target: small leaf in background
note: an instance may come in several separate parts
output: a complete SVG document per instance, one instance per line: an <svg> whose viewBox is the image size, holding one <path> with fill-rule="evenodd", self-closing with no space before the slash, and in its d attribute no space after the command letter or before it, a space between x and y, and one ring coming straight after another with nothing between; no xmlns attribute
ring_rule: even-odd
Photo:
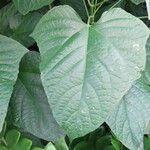
<svg viewBox="0 0 150 150"><path fill-rule="evenodd" d="M23 14L24 15L31 11L36 10L46 5L50 5L53 1L54 0L13 0L14 3L19 12Z"/></svg>
<svg viewBox="0 0 150 150"><path fill-rule="evenodd" d="M88 143L85 141L81 141L83 142L79 142L75 147L74 150L87 150L88 148Z"/></svg>
<svg viewBox="0 0 150 150"><path fill-rule="evenodd" d="M57 150L69 150L69 149L67 145L64 137L61 138L55 142L55 146Z"/></svg>
<svg viewBox="0 0 150 150"><path fill-rule="evenodd" d="M15 150L30 150L32 145L32 141L28 139L25 138L21 138L17 144L10 149Z"/></svg>
<svg viewBox="0 0 150 150"><path fill-rule="evenodd" d="M9 102L13 91L13 87L17 79L18 74L19 70L19 64L24 54L29 51L26 48L16 41L10 38L0 35L0 132L1 132L3 125L7 112Z"/></svg>
<svg viewBox="0 0 150 150"><path fill-rule="evenodd" d="M144 139L144 150L150 150L150 137L149 136L145 136Z"/></svg>
<svg viewBox="0 0 150 150"><path fill-rule="evenodd" d="M72 139L83 136L99 127L106 119L109 114L119 102L123 96L129 89L134 81L141 76L141 72L145 67L146 55L145 44L150 32L144 23L139 19L121 9L117 8L104 12L100 20L92 26L85 24L73 9L66 5L64 6L59 6L51 10L42 17L31 36L35 39L39 47L41 58L41 64L40 66L42 82L50 104L54 117L61 127L65 130L68 135Z"/></svg>
<svg viewBox="0 0 150 150"><path fill-rule="evenodd" d="M55 146L50 142L49 142L47 146L46 145L45 150L56 150Z"/></svg>
<svg viewBox="0 0 150 150"><path fill-rule="evenodd" d="M36 147L35 147L30 150L44 150L44 149Z"/></svg>
<svg viewBox="0 0 150 150"><path fill-rule="evenodd" d="M7 132L5 137L8 149L9 148L14 147L18 142L20 138L20 132L19 132L16 130L11 130Z"/></svg>
<svg viewBox="0 0 150 150"><path fill-rule="evenodd" d="M55 120L53 116L49 105L41 82L40 75L39 67L40 59L40 54L37 52L32 51L32 52L27 53L23 58L20 64L20 70L16 84L15 84L13 93L11 98L10 105L10 115L12 115L13 121L12 123L23 130L33 134L34 135L40 138L44 139L48 141L54 141L63 135L63 133L61 129Z"/></svg>
<svg viewBox="0 0 150 150"><path fill-rule="evenodd" d="M35 27L38 22L42 16L43 15L37 12L30 13L24 16L19 13L16 9L12 3L7 4L5 7L0 10L0 25L1 23L0 29L0 33L7 36L12 38L16 40L22 44L27 47L31 46L34 42L33 37L32 39L29 35L31 34Z"/></svg>

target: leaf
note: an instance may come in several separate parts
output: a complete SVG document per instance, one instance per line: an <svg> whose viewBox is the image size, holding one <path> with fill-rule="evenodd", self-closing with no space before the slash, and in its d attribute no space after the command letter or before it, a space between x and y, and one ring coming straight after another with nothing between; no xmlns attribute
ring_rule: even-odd
<svg viewBox="0 0 150 150"><path fill-rule="evenodd" d="M44 6L51 4L53 1L54 0L13 0L13 2L18 10L18 11L24 15L31 11L36 10Z"/></svg>
<svg viewBox="0 0 150 150"><path fill-rule="evenodd" d="M10 148L16 145L18 142L20 138L20 132L19 132L16 130L11 130L7 132L6 135L5 140L6 138L7 147Z"/></svg>
<svg viewBox="0 0 150 150"><path fill-rule="evenodd" d="M13 30L13 34L10 36L14 39L18 41L27 47L28 47L34 44L35 41L29 36L33 31L36 25L39 21L42 15L36 12L32 12L34 13L30 13L23 17L21 21L21 22L17 28Z"/></svg>
<svg viewBox="0 0 150 150"><path fill-rule="evenodd" d="M69 149L66 143L65 138L66 137L61 137L60 139L55 142L55 146L57 150L69 150Z"/></svg>
<svg viewBox="0 0 150 150"><path fill-rule="evenodd" d="M7 111L8 104L13 90L13 87L16 81L19 70L19 65L20 61L23 56L28 50L20 44L17 42L7 37L0 35L0 133L2 129L2 128L5 118Z"/></svg>
<svg viewBox="0 0 150 150"><path fill-rule="evenodd" d="M52 143L50 141L47 146L46 145L45 150L56 150L56 149Z"/></svg>
<svg viewBox="0 0 150 150"><path fill-rule="evenodd" d="M117 137L124 145L130 149L135 150L139 149L143 147L143 137L144 131L147 126L149 121L150 111L150 87L146 84L144 83L142 79L140 79L134 83L132 87L126 95L125 95L120 103L115 110L109 118L107 122L114 133Z"/></svg>
<svg viewBox="0 0 150 150"><path fill-rule="evenodd" d="M40 58L39 54L36 52L28 52L23 58L20 64L20 70L17 81L14 88L10 103L10 107L14 125L28 132L29 132L38 137L49 141L51 140L55 140L59 137L62 136L62 131L58 125L53 117L50 107L47 101L47 98L44 91L43 87L41 83L40 74L39 68Z"/></svg>
<svg viewBox="0 0 150 150"><path fill-rule="evenodd" d="M98 128L106 119L109 114L115 107L130 87L133 81L140 77L140 71L144 69L145 63L145 44L149 34L149 30L142 21L121 9L116 8L104 13L99 21L93 25L88 25L83 22L72 8L68 6L60 6L54 8L42 17L31 36L35 39L39 47L42 59L40 66L42 82L55 118L56 120L72 139L78 137L82 136Z"/></svg>
<svg viewBox="0 0 150 150"><path fill-rule="evenodd" d="M148 137L144 137L144 150L149 150L150 148L150 138Z"/></svg>
<svg viewBox="0 0 150 150"><path fill-rule="evenodd" d="M14 6L14 5L10 3L10 4L7 5L1 9L0 10L0 34L5 34L6 36L6 32L9 36L11 32L11 30L9 26L9 20L15 15L17 11ZM16 20L16 25L18 23Z"/></svg>
<svg viewBox="0 0 150 150"><path fill-rule="evenodd" d="M16 143L18 144L14 146L10 149L15 150L30 150L32 145L32 141L28 139L24 138L23 138L21 139L20 139L18 143Z"/></svg>
<svg viewBox="0 0 150 150"><path fill-rule="evenodd" d="M29 36L32 32L34 28L40 19L42 15L40 13L36 12L30 13L24 16L19 13L18 12L14 6L14 5L10 3L0 10L0 25L1 23L0 29L0 33L4 35L8 36L18 41L22 44L26 46L27 47L31 46L34 42L33 38L29 37Z"/></svg>
<svg viewBox="0 0 150 150"><path fill-rule="evenodd" d="M88 148L88 142L86 141L82 141L76 145L74 149L75 150L87 150Z"/></svg>

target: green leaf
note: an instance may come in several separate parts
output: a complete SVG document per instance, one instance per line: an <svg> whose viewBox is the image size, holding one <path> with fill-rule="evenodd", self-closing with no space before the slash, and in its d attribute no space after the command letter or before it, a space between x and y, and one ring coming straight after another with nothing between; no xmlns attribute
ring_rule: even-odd
<svg viewBox="0 0 150 150"><path fill-rule="evenodd" d="M11 34L11 30L9 24L10 20L17 12L17 11L14 6L14 5L10 3L10 4L7 5L1 9L0 10L0 34L5 34L6 36L6 32L9 36ZM15 21L15 24L18 24L18 21Z"/></svg>
<svg viewBox="0 0 150 150"><path fill-rule="evenodd" d="M144 137L144 150L150 150L150 137Z"/></svg>
<svg viewBox="0 0 150 150"><path fill-rule="evenodd" d="M0 33L4 35L8 36L16 40L27 47L31 46L34 42L33 38L29 37L29 36L32 32L34 28L40 19L42 15L40 13L36 12L30 13L24 16L19 13L16 9L13 4L10 3L0 10L0 25L1 23L0 29Z"/></svg>
<svg viewBox="0 0 150 150"><path fill-rule="evenodd" d="M83 141L79 143L75 146L74 150L87 150L88 148L88 143L85 141Z"/></svg>
<svg viewBox="0 0 150 150"><path fill-rule="evenodd" d="M14 146L10 149L15 150L30 150L32 145L32 141L28 139L24 138L23 138L21 139L20 139L18 143L16 143L18 144Z"/></svg>
<svg viewBox="0 0 150 150"><path fill-rule="evenodd" d="M63 137L61 138L55 142L55 146L57 150L69 150L69 149L66 143L65 138L66 137Z"/></svg>
<svg viewBox="0 0 150 150"><path fill-rule="evenodd" d="M144 83L142 79L140 79L134 83L132 87L126 95L125 95L120 103L112 114L109 118L107 122L114 133L117 137L124 145L130 149L135 150L139 149L143 147L143 139L144 131L147 126L149 122L150 110L150 87L146 84Z"/></svg>
<svg viewBox="0 0 150 150"><path fill-rule="evenodd" d="M42 15L40 13L34 12L32 13L30 13L25 16L23 16L21 21L17 28L13 30L13 32L11 36L14 39L18 41L27 47L32 46L30 45L34 44L35 41L29 36L33 31L36 25L39 21Z"/></svg>
<svg viewBox="0 0 150 150"><path fill-rule="evenodd" d="M134 80L140 77L140 72L144 69L146 53L145 52L145 47L146 41L149 35L149 30L142 21L121 9L116 8L104 13L98 22L91 26L84 23L82 21L74 10L68 6L60 6L53 9L43 16L32 34L32 36L36 41L39 47L42 59L40 67L42 82L55 118L62 128L63 127L69 136L69 137L74 138L82 136L98 128L106 119L109 114L115 107L130 87Z"/></svg>
<svg viewBox="0 0 150 150"><path fill-rule="evenodd" d="M12 96L10 104L11 113L13 118L14 124L15 125L24 130L31 133L36 136L43 139L50 141L51 140L55 140L59 137L62 136L62 132L58 125L53 117L51 110L47 101L47 97L46 96L41 82L39 69L40 57L39 53L35 52L28 52L23 58L20 64L20 69L18 77Z"/></svg>
<svg viewBox="0 0 150 150"><path fill-rule="evenodd" d="M11 130L7 132L5 137L8 149L9 148L10 148L16 145L18 142L20 138L20 132L19 132L16 130Z"/></svg>
<svg viewBox="0 0 150 150"><path fill-rule="evenodd" d="M50 142L49 142L45 148L45 150L56 150L55 146Z"/></svg>
<svg viewBox="0 0 150 150"><path fill-rule="evenodd" d="M2 129L2 128L5 118L7 111L8 104L13 90L13 87L16 81L19 70L19 65L20 61L23 56L28 50L20 44L17 42L7 37L0 35L0 94L1 92L0 97L0 133Z"/></svg>
<svg viewBox="0 0 150 150"><path fill-rule="evenodd" d="M44 6L51 4L54 0L13 0L14 3L19 12L23 14L24 15L31 11L36 10Z"/></svg>

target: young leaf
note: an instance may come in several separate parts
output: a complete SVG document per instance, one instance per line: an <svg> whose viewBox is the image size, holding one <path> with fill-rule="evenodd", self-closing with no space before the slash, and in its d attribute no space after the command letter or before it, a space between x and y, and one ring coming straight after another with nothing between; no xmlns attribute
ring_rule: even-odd
<svg viewBox="0 0 150 150"><path fill-rule="evenodd" d="M99 21L93 25L83 23L75 11L70 6L59 6L48 12L40 21L33 32L32 37L36 40L39 47L42 59L40 67L42 80L44 88L48 97L49 102L53 111L54 116L61 127L63 127L71 138L74 138L82 136L99 127L106 119L109 114L115 107L130 87L133 81L140 77L140 71L144 69L145 63L145 44L149 34L149 30L142 21L121 9L117 8L104 13Z"/></svg>
<svg viewBox="0 0 150 150"><path fill-rule="evenodd" d="M5 137L8 149L9 148L10 148L16 145L18 142L20 138L20 132L19 132L16 130L11 130L7 132Z"/></svg>
<svg viewBox="0 0 150 150"><path fill-rule="evenodd" d="M39 69L40 57L39 53L35 52L28 52L23 58L20 64L20 69L17 81L14 88L10 103L10 107L12 115L14 121L13 123L20 128L31 133L36 136L43 139L48 140L55 140L59 137L62 136L62 132L58 125L53 117L50 107L47 101L47 97L46 96L41 82Z"/></svg>
<svg viewBox="0 0 150 150"><path fill-rule="evenodd" d="M45 150L56 150L55 146L50 142L51 143L47 143L49 144L45 147Z"/></svg>
<svg viewBox="0 0 150 150"><path fill-rule="evenodd" d="M11 148L11 150L30 150L32 145L32 141L28 139L24 138L20 139L19 141L16 145Z"/></svg>
<svg viewBox="0 0 150 150"><path fill-rule="evenodd" d="M46 5L52 4L51 3L55 0L13 0L14 3L19 12L23 14L24 15L31 11L36 10Z"/></svg>
<svg viewBox="0 0 150 150"><path fill-rule="evenodd" d="M134 83L132 87L129 91L123 98L119 105L117 107L114 112L109 118L107 122L114 133L117 137L124 145L130 149L135 150L144 148L143 147L143 139L144 131L148 124L150 120L149 118L150 114L150 88L147 84L146 85L142 79L140 79Z"/></svg>
<svg viewBox="0 0 150 150"><path fill-rule="evenodd" d="M19 70L19 65L20 61L23 56L28 50L20 44L17 42L7 37L0 35L0 133L2 129L2 128L5 118L7 111L8 104L13 90L13 87L16 81Z"/></svg>

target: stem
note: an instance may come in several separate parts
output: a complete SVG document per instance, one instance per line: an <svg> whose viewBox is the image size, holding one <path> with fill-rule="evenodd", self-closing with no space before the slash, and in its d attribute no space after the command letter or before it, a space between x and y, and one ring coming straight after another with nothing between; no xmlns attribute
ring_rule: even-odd
<svg viewBox="0 0 150 150"><path fill-rule="evenodd" d="M96 6L98 6L94 13L94 15L95 15L103 4L109 0L105 0L103 1L100 3L98 3L100 4Z"/></svg>
<svg viewBox="0 0 150 150"><path fill-rule="evenodd" d="M91 0L88 0L88 3L90 7L94 7L94 5L89 1Z"/></svg>
<svg viewBox="0 0 150 150"><path fill-rule="evenodd" d="M148 16L140 16L142 17L137 17L140 19L148 19Z"/></svg>
<svg viewBox="0 0 150 150"><path fill-rule="evenodd" d="M88 19L89 18L89 14L87 6L85 0L83 0L83 1L87 15Z"/></svg>
<svg viewBox="0 0 150 150"><path fill-rule="evenodd" d="M122 0L118 0L118 2L117 2L111 7L108 9L110 10L120 3Z"/></svg>
<svg viewBox="0 0 150 150"><path fill-rule="evenodd" d="M91 3L90 8L90 15L88 20L88 24L92 24L90 25L94 24L94 11L95 5L94 4L94 0L91 0L90 5ZM88 0L88 1L89 1L90 0Z"/></svg>

